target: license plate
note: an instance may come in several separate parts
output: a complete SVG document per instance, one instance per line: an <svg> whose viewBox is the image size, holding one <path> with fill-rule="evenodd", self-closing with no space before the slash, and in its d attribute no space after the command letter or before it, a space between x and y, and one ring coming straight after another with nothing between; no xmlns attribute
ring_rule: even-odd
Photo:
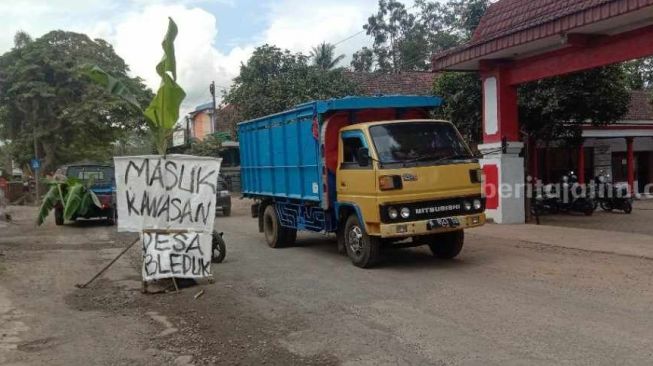
<svg viewBox="0 0 653 366"><path fill-rule="evenodd" d="M455 228L459 226L460 226L460 222L458 218L454 217L450 217L448 218L444 218L432 219L428 221L427 228L428 230L432 230L442 228Z"/></svg>

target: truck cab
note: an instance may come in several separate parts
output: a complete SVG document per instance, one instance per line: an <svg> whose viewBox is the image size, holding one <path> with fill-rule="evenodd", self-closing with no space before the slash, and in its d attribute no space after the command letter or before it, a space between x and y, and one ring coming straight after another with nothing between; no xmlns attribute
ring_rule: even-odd
<svg viewBox="0 0 653 366"><path fill-rule="evenodd" d="M341 130L338 151L339 162L336 175L337 199L340 209L340 218L343 223L339 237L340 251L346 251L355 264L366 267L375 261L375 248L387 242L411 238L414 244L428 244L434 255L443 258L453 258L461 251L464 239L464 229L483 225L485 221L485 204L480 187L482 176L478 163L451 122L432 120L397 120L350 125Z"/></svg>
<svg viewBox="0 0 653 366"><path fill-rule="evenodd" d="M285 112L239 123L242 189L244 196L256 200L251 212L259 221L259 227L270 247L276 248L293 244L298 230L337 234L339 252L348 254L354 265L365 268L373 266L380 258L381 247L398 243L404 246L428 245L434 256L445 259L457 257L463 246L465 229L485 224L485 200L482 194L482 173L478 162L455 127L450 122L430 119L430 112L442 104L441 98L414 96L383 96L379 97L353 97L305 103Z"/></svg>

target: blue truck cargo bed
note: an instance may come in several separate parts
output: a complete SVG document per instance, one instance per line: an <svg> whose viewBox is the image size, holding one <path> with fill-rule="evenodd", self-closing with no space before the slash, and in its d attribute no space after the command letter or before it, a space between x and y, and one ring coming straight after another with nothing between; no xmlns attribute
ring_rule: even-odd
<svg viewBox="0 0 653 366"><path fill-rule="evenodd" d="M381 96L379 97L350 97L321 101L315 101L299 105L288 111L244 122L238 124L241 160L242 193L245 197L258 198L266 197L314 202L320 205L326 187L323 152L321 150L321 124L325 115L338 111L382 109L434 108L442 104L442 100L436 97L414 96Z"/></svg>

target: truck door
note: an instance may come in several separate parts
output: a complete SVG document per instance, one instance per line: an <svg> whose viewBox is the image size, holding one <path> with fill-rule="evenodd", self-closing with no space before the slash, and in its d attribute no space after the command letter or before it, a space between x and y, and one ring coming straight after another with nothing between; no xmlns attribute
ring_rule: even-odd
<svg viewBox="0 0 653 366"><path fill-rule="evenodd" d="M374 166L372 160L365 166L360 165L357 158L357 153L360 148L369 148L367 140L365 136L361 130L349 130L341 132L339 144L339 161L336 179L337 189L337 200L341 203L352 203L359 207L365 221L373 220L378 213L378 209L376 199L376 187Z"/></svg>

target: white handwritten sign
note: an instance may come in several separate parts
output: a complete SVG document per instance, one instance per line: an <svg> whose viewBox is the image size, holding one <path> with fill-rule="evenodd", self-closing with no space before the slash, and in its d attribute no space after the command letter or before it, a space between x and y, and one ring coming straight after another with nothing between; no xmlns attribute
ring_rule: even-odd
<svg viewBox="0 0 653 366"><path fill-rule="evenodd" d="M183 230L208 233L212 232L214 223L218 175L222 158L200 157L184 155L169 155L165 157L154 155L150 156L115 157L116 185L118 220L118 232L141 232L149 229L172 230Z"/></svg>
<svg viewBox="0 0 653 366"><path fill-rule="evenodd" d="M199 278L211 276L212 235L201 233L156 233L144 232L142 236L143 263L142 274L144 280L149 281L172 277L179 278Z"/></svg>

